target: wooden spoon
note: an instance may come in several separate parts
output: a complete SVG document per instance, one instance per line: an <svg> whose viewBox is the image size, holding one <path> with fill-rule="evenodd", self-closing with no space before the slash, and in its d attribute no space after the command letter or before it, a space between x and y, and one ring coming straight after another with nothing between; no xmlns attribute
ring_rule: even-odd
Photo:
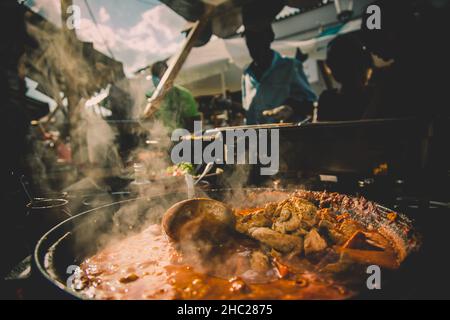
<svg viewBox="0 0 450 320"><path fill-rule="evenodd" d="M197 232L199 228L203 229L204 232L211 232L211 236L215 236L218 231L225 231L234 227L235 223L235 218L231 209L223 203L209 198L195 198L182 201L175 204L164 213L162 220L162 226L168 236L177 242L189 232ZM193 221L198 222L195 226L200 227L194 229ZM186 226L190 228L182 228Z"/></svg>

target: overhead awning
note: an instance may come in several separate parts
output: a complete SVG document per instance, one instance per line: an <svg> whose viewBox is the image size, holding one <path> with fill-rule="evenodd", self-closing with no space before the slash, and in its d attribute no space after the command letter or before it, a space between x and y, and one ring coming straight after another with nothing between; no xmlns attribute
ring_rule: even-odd
<svg viewBox="0 0 450 320"><path fill-rule="evenodd" d="M257 3L261 3L261 0L159 0L187 20L192 22L201 18L205 11L205 6L210 5L215 7L213 15L211 19L211 33L223 38L233 35L242 24L242 19L241 10L242 6L253 2ZM270 0L274 3L277 1L289 6L305 10L323 5L323 0Z"/></svg>
<svg viewBox="0 0 450 320"><path fill-rule="evenodd" d="M198 48L194 48L186 61L177 78L176 82L192 91L195 96L212 95L222 93L224 88L231 91L236 91L240 90L241 82L241 77L243 70L251 61L245 42L244 38L224 39L217 38L212 40L205 46ZM338 28L334 29L334 33L327 33L318 37L305 41L289 40L275 41L272 46L273 49L279 52L284 56L295 57L298 49L309 55L309 60L305 65L305 69L312 68L315 61L326 59L326 52L328 43L339 34L343 34L359 30L361 25L361 20L357 19L346 24ZM312 82L318 80L313 78L308 79ZM309 70L305 70L307 74Z"/></svg>
<svg viewBox="0 0 450 320"><path fill-rule="evenodd" d="M261 1L259 0L159 0L163 3L168 6L177 13L189 21L194 21L199 19L203 14L205 5L212 5L217 7L217 16L223 13L224 9L239 8L248 3ZM323 0L285 0L285 5L302 9L307 9L319 6L323 4Z"/></svg>

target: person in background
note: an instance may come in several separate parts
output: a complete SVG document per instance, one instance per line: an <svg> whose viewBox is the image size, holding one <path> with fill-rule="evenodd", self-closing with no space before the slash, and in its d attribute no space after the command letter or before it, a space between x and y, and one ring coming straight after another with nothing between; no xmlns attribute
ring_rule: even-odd
<svg viewBox="0 0 450 320"><path fill-rule="evenodd" d="M169 91L164 99L159 110L155 113L155 118L161 120L166 127L172 130L179 128L184 128L193 131L193 122L196 120L201 120L201 115L198 109L197 103L192 94L186 89L175 84ZM160 61L153 64L151 69L152 79L154 86L157 87L168 67L166 61ZM146 95L148 99L152 96L153 91L149 91Z"/></svg>
<svg viewBox="0 0 450 320"><path fill-rule="evenodd" d="M221 95L214 97L212 103L215 110L222 110L226 112L227 116L227 126L238 126L243 125L245 118L245 111L242 107L241 102L238 102L233 99L233 94L228 90L225 91L225 96Z"/></svg>
<svg viewBox="0 0 450 320"><path fill-rule="evenodd" d="M381 29L368 28L372 19L369 13L363 14L362 29L363 40L370 52L384 60L391 62L389 66L385 67L374 75L375 101L366 114L366 118L400 118L411 117L422 118L448 116L450 109L448 105L448 77L450 48L446 32L450 26L450 0L406 0L402 1L378 0L372 3L381 9Z"/></svg>
<svg viewBox="0 0 450 320"><path fill-rule="evenodd" d="M244 71L242 79L242 95L243 107L246 111L246 119L247 125L274 123L282 121L287 122L299 122L312 113L313 105L316 100L316 95L312 90L303 69L302 62L297 59L283 57L277 52L271 49L271 44L274 40L275 36L270 22L257 25L246 24L245 38L249 53L253 61Z"/></svg>
<svg viewBox="0 0 450 320"><path fill-rule="evenodd" d="M371 88L368 84L372 72L373 64L372 56L366 49L355 35L351 34L339 36L330 42L328 48L326 64L335 80L342 85L339 89L333 89L325 90L320 96L319 102L318 117L318 121L345 121L358 120L362 119L372 99L372 92Z"/></svg>

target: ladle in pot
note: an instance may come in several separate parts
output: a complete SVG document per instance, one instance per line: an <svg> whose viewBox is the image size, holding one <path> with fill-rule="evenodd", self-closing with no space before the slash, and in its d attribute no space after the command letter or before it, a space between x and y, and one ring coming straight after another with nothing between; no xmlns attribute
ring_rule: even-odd
<svg viewBox="0 0 450 320"><path fill-rule="evenodd" d="M195 198L195 186L210 172L214 165L212 162L207 164L205 168L199 177L194 182L194 178L192 175L188 174L185 175L185 179L187 190L188 198L190 199Z"/></svg>
<svg viewBox="0 0 450 320"><path fill-rule="evenodd" d="M226 231L234 227L235 221L234 216L231 209L223 203L218 201L207 198L195 198L195 185L205 177L213 167L214 163L208 163L200 177L194 182L193 177L186 174L186 181L189 199L177 203L167 210L163 216L162 223L163 228L168 236L174 240L178 241L186 236L190 237L191 240L202 233L202 237L212 241L216 240L220 241L220 237L226 234Z"/></svg>
<svg viewBox="0 0 450 320"><path fill-rule="evenodd" d="M178 241L188 235L192 238L192 233L199 231L210 233L213 238L220 237L222 233L225 233L229 230L234 227L235 219L232 211L228 206L221 202L207 198L195 198L182 201L177 203L167 210L163 216L162 221L162 226L167 235L174 240Z"/></svg>

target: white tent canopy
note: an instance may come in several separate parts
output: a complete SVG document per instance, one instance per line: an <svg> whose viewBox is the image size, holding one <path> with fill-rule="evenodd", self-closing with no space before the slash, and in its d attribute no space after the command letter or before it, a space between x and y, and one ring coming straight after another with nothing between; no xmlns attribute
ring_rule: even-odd
<svg viewBox="0 0 450 320"><path fill-rule="evenodd" d="M208 44L202 47L193 49L178 76L176 83L190 89L195 96L211 95L223 93L226 90L236 91L240 90L241 84L241 77L243 70L251 61L245 42L244 38L224 39L214 38ZM274 42L272 48L285 56L294 57L298 48L309 55L309 59L304 65L306 73L311 83L318 81L316 60L325 60L327 44L337 35L328 35L305 41L284 40ZM360 30L361 20L356 20L349 23L342 27L338 34L342 34L358 30Z"/></svg>

